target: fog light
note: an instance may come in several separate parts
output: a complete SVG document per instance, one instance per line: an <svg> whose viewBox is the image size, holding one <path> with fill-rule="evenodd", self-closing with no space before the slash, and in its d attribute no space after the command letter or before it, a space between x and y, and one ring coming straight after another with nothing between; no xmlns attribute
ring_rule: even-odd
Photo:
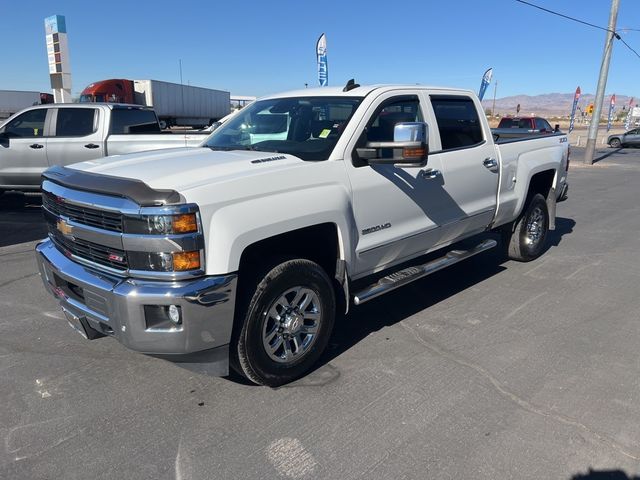
<svg viewBox="0 0 640 480"><path fill-rule="evenodd" d="M168 308L168 315L170 320L177 325L178 323L179 325L181 321L180 314L180 308L175 305L170 305Z"/></svg>

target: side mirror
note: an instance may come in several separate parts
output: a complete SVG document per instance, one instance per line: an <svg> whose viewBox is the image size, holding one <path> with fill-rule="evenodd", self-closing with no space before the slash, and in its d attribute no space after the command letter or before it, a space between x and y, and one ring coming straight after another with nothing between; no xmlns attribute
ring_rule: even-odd
<svg viewBox="0 0 640 480"><path fill-rule="evenodd" d="M554 129L554 133L556 133L560 132L560 126L559 124L555 124Z"/></svg>
<svg viewBox="0 0 640 480"><path fill-rule="evenodd" d="M402 122L396 124L394 128L394 140L391 142L368 142L365 147L356 149L359 156L367 161L371 164L392 164L407 167L424 167L428 159L428 125L424 122ZM385 156L383 150L392 149L392 156Z"/></svg>
<svg viewBox="0 0 640 480"><path fill-rule="evenodd" d="M0 145L4 147L9 147L10 145L10 138L8 134L3 131L0 131Z"/></svg>

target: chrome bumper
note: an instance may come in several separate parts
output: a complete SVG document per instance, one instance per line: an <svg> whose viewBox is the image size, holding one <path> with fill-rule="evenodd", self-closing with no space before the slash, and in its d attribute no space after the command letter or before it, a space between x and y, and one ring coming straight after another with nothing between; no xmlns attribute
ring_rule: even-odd
<svg viewBox="0 0 640 480"><path fill-rule="evenodd" d="M180 361L179 355L185 355L185 362L191 362L193 358L204 360L206 351L216 352L213 356L220 362L220 351L226 352L230 341L233 322L237 278L236 274L203 277L187 281L157 281L118 277L89 268L72 261L57 249L51 240L47 239L36 246L37 263L45 286L50 293L58 299L65 313L84 321L93 329L102 334L112 336L128 348L144 353L158 355ZM159 327L150 322L150 315L169 305L177 305L181 313L181 324Z"/></svg>

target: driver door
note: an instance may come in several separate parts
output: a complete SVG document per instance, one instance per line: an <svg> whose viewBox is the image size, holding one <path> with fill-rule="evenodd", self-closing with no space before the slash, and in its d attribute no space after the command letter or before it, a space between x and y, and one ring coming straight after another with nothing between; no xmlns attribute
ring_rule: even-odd
<svg viewBox="0 0 640 480"><path fill-rule="evenodd" d="M47 142L47 130L50 120L52 109L44 108L36 108L22 113L6 124L0 131L1 136L0 143L0 187L30 188L39 186L42 172L48 167L46 146Z"/></svg>
<svg viewBox="0 0 640 480"><path fill-rule="evenodd" d="M425 168L377 164L371 164L359 158L355 148L363 147L368 142L393 141L393 131L396 123L403 122L427 121L429 125L434 124L416 91L399 90L384 93L370 106L347 149L352 158L344 158L352 187L353 208L357 232L356 256L354 260L354 279L379 271L425 252L441 242L442 229L455 215L456 205L443 189L442 167L439 156L430 157Z"/></svg>

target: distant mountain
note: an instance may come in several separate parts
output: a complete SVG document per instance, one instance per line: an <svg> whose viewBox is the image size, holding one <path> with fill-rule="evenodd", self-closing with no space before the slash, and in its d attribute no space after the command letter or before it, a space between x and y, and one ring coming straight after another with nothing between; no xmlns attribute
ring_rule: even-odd
<svg viewBox="0 0 640 480"><path fill-rule="evenodd" d="M533 96L519 95L495 99L495 114L501 115L515 115L518 103L521 106L520 115L530 115L532 114L549 117L554 116L570 116L574 95L573 93L552 93ZM623 106L627 108L631 99L630 96L616 94L616 112L620 112ZM595 98L595 94L582 94L578 106L585 111L587 105L594 102ZM605 115L608 110L608 106L611 96L611 92L605 95L602 115ZM485 98L482 103L485 110L491 110L493 105L493 98ZM633 105L640 104L640 98L634 97Z"/></svg>

